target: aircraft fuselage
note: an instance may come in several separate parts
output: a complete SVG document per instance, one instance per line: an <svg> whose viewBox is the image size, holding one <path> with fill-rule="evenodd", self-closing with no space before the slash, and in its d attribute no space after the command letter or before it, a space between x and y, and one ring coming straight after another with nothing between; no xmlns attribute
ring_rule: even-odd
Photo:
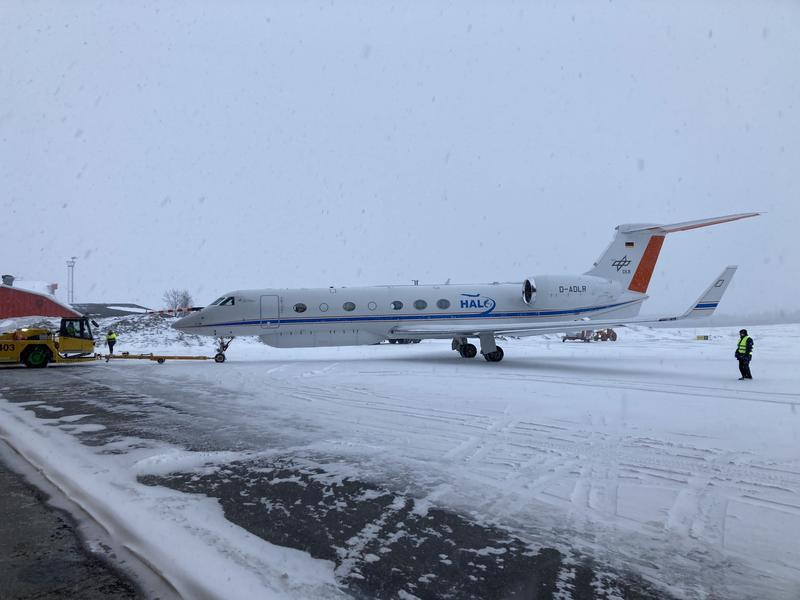
<svg viewBox="0 0 800 600"><path fill-rule="evenodd" d="M469 285L427 285L240 290L229 292L211 305L180 320L175 326L185 332L219 337L234 336L259 336L264 343L277 347L308 347L376 344L387 339L415 337L395 332L398 327L410 324L495 324L499 327L511 323L582 319L613 315L621 316L636 315L646 295L627 290L617 281L586 275L573 276L538 276L521 283L500 283ZM453 337L427 335L423 337Z"/></svg>

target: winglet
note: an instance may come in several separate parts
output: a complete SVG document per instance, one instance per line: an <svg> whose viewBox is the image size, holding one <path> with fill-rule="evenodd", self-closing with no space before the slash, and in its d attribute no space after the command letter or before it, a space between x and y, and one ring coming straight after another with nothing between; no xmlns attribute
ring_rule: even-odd
<svg viewBox="0 0 800 600"><path fill-rule="evenodd" d="M722 297L734 275L738 266L728 266L721 274L705 291L699 298L695 304L679 317L680 319L702 317L710 316L717 307Z"/></svg>

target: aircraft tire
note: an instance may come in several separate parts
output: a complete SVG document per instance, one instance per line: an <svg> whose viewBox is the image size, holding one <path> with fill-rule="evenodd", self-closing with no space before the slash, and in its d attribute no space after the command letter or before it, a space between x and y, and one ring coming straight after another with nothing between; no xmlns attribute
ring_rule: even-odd
<svg viewBox="0 0 800 600"><path fill-rule="evenodd" d="M486 353L483 355L486 361L491 362L499 362L503 359L504 355L503 349L498 345L495 352Z"/></svg>
<svg viewBox="0 0 800 600"><path fill-rule="evenodd" d="M224 363L226 359L225 354L223 353L217 353L214 358L215 363Z"/></svg>
<svg viewBox="0 0 800 600"><path fill-rule="evenodd" d="M464 358L474 358L477 354L477 349L475 345L467 343L469 344L464 344L460 346L459 351L460 355Z"/></svg>

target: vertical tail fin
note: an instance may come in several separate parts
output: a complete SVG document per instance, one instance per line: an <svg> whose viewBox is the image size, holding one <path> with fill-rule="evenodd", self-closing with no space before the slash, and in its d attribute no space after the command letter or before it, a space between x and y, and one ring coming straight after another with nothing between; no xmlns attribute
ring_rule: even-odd
<svg viewBox="0 0 800 600"><path fill-rule="evenodd" d="M636 292L645 293L647 289L665 238L665 233L656 233L650 228L657 229L657 225L621 225L616 228L616 235L607 249L586 274L621 282L624 288Z"/></svg>
<svg viewBox="0 0 800 600"><path fill-rule="evenodd" d="M666 234L757 216L760 213L741 213L714 218L664 225L642 224L633 224L619 225L616 229L616 233L610 245L593 266L586 274L621 282L625 288L633 292L646 293Z"/></svg>

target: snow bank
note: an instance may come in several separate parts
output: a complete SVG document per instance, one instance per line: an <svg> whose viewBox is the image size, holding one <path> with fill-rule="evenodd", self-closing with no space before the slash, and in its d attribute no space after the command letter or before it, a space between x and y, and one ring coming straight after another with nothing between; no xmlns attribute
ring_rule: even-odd
<svg viewBox="0 0 800 600"><path fill-rule="evenodd" d="M186 453L174 448L131 449L124 459L128 464L121 464L119 455L105 456L78 444L73 436L43 423L22 408L3 402L5 417L0 425L0 436L70 499L106 529L109 534L156 571L185 598L226 599L237 598L339 598L331 563L313 559L304 553L270 544L227 521L216 500L136 483L136 474L164 472L166 464L175 469L208 462L215 457Z"/></svg>

